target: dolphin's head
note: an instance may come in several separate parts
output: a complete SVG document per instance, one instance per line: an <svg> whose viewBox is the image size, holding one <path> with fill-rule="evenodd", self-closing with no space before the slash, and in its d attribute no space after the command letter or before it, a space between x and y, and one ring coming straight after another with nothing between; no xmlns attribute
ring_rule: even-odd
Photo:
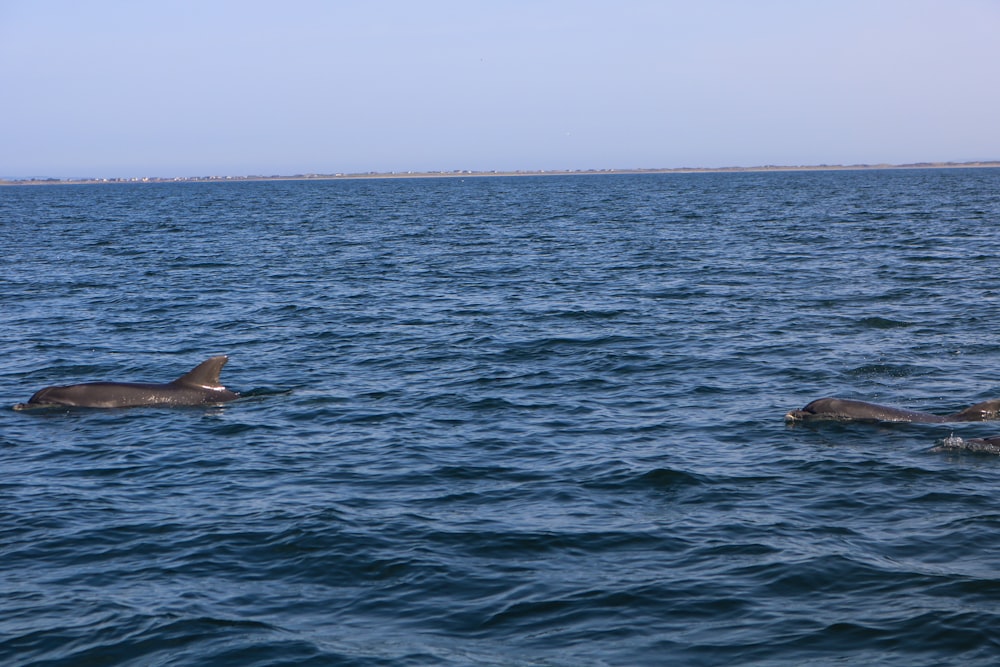
<svg viewBox="0 0 1000 667"><path fill-rule="evenodd" d="M789 411L785 416L785 421L791 422L800 421L804 421L821 417L829 417L830 413L828 409L823 409L830 407L826 404L832 399L818 399L811 402L802 408Z"/></svg>
<svg viewBox="0 0 1000 667"><path fill-rule="evenodd" d="M14 410L21 410L50 407L65 406L73 407L78 403L73 399L74 391L74 386L71 385L67 386L53 386L44 388L38 391L25 403L19 403L14 406Z"/></svg>
<svg viewBox="0 0 1000 667"><path fill-rule="evenodd" d="M784 418L786 422L803 421L811 417L815 416L815 413L809 412L804 409L795 409L797 410L792 410L785 414Z"/></svg>
<svg viewBox="0 0 1000 667"><path fill-rule="evenodd" d="M790 422L814 420L835 420L872 418L872 415L867 414L873 406L854 401L836 398L828 397L814 400L800 409L789 411L785 416L785 420Z"/></svg>

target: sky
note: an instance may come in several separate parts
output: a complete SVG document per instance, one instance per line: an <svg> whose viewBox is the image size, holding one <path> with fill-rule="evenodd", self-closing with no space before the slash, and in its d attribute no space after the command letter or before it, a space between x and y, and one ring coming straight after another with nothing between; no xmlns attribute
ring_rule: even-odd
<svg viewBox="0 0 1000 667"><path fill-rule="evenodd" d="M166 3L125 0L0 0L0 178L145 177L275 175L421 171L562 170L888 163L1000 160L1000 0L404 0L174 0Z"/></svg>

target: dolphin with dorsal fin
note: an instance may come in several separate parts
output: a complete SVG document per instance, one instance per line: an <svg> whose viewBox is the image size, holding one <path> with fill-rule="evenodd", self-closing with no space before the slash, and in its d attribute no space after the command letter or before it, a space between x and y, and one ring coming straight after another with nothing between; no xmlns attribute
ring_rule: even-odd
<svg viewBox="0 0 1000 667"><path fill-rule="evenodd" d="M934 423L988 421L1000 418L1000 400L990 400L975 404L959 412L948 415L940 415L909 410L855 400L836 398L822 398L813 401L801 409L789 411L785 416L785 421L792 422L822 420Z"/></svg>
<svg viewBox="0 0 1000 667"><path fill-rule="evenodd" d="M13 410L53 407L116 408L144 406L187 406L217 404L238 399L239 394L225 388L220 381L220 373L229 356L220 355L208 359L174 381L164 384L103 382L95 382L45 388L38 391L25 403L19 403L13 406Z"/></svg>

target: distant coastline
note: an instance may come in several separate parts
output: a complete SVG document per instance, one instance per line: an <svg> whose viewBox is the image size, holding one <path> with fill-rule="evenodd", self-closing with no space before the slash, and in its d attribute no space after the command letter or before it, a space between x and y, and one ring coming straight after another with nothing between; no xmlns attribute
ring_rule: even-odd
<svg viewBox="0 0 1000 667"><path fill-rule="evenodd" d="M494 177L624 174L660 174L816 171L977 168L1000 168L1000 161L974 161L970 162L925 162L904 164L804 165L768 165L745 167L703 167L612 169L484 171L465 170L437 171L374 172L350 173L277 175L162 177L74 178L12 178L0 179L0 185L44 185L67 184L213 182L254 181L343 180L368 179L414 178Z"/></svg>

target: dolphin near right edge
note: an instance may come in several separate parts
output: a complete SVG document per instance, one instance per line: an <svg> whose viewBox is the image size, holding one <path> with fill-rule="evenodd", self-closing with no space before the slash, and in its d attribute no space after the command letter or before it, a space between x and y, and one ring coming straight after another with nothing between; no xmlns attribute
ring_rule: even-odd
<svg viewBox="0 0 1000 667"><path fill-rule="evenodd" d="M995 436L983 438L963 438L952 435L943 440L935 447L930 450L933 452L949 452L964 451L979 454L985 454L1000 455L1000 436Z"/></svg>
<svg viewBox="0 0 1000 667"><path fill-rule="evenodd" d="M785 422L815 421L820 420L933 423L990 421L1000 418L1000 400L996 399L973 405L957 413L943 415L914 411L857 400L828 397L814 400L801 409L789 411L785 416Z"/></svg>

